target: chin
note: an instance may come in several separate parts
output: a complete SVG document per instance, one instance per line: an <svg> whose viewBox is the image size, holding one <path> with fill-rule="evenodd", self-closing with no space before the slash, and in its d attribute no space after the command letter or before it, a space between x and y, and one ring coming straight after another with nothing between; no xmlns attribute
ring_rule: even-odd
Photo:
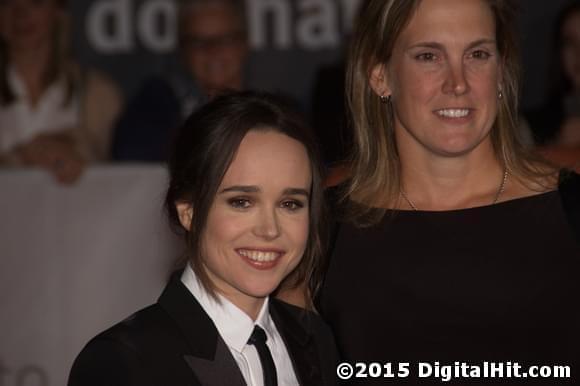
<svg viewBox="0 0 580 386"><path fill-rule="evenodd" d="M267 286L269 287L261 286L251 286L253 287L244 288L243 292L247 295L256 298L265 298L269 296L270 296L270 294L276 290L277 286Z"/></svg>
<svg viewBox="0 0 580 386"><path fill-rule="evenodd" d="M444 141L438 141L440 142L431 148L434 152L444 156L462 156L468 154L482 144L483 140L479 141L473 138L467 138L463 137L459 138L455 137Z"/></svg>
<svg viewBox="0 0 580 386"><path fill-rule="evenodd" d="M439 149L437 152L440 155L446 157L459 157L464 156L469 154L473 151L475 147L474 146L470 147L460 146L462 147L452 147Z"/></svg>
<svg viewBox="0 0 580 386"><path fill-rule="evenodd" d="M278 288L282 280L275 280L261 280L260 281L256 280L244 286L244 292L251 296L258 298L263 298L267 297Z"/></svg>

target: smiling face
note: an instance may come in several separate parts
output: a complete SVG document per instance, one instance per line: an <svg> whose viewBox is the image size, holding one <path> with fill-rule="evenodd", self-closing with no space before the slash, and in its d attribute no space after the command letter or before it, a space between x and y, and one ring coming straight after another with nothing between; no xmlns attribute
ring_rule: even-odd
<svg viewBox="0 0 580 386"><path fill-rule="evenodd" d="M276 289L280 283L300 262L307 243L309 227L309 197L312 180L309 159L303 144L281 133L274 131L252 130L244 137L219 187L209 212L202 240L202 261L209 278L216 290L250 315L259 310L264 298Z"/></svg>
<svg viewBox="0 0 580 386"><path fill-rule="evenodd" d="M10 50L15 51L36 50L46 45L51 43L56 25L60 22L63 15L63 11L56 0L4 0L0 2L0 32L2 37L6 42Z"/></svg>
<svg viewBox="0 0 580 386"><path fill-rule="evenodd" d="M247 47L244 36L242 22L234 9L226 2L217 2L208 4L202 4L183 9L181 17L182 53L187 66L203 90L210 95L224 89L240 89L242 85L244 65L247 54Z"/></svg>
<svg viewBox="0 0 580 386"><path fill-rule="evenodd" d="M378 95L390 95L394 111L397 145L401 153L416 151L446 157L466 154L485 141L489 141L489 133L496 118L498 107L498 89L500 81L500 67L495 35L495 25L492 10L484 0L423 0L395 43L391 57L387 65L376 65L371 72L371 86Z"/></svg>

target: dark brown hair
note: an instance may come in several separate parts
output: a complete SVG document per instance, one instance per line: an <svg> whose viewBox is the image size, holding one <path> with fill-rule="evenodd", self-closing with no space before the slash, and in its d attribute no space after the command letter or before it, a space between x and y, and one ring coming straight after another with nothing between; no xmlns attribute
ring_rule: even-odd
<svg viewBox="0 0 580 386"><path fill-rule="evenodd" d="M322 171L317 148L311 132L303 120L288 103L273 95L248 91L225 94L215 98L190 116L178 132L169 164L170 181L165 201L165 206L174 229L186 236L186 256L197 276L210 294L215 295L215 291L202 265L201 242L210 208L214 200L218 188L242 140L249 131L254 130L265 131L272 130L286 135L300 142L305 148L310 161L312 180L309 205L309 235L303 258L297 268L284 282L285 287L293 288L302 283L307 282L312 292L319 286L321 259L326 230L324 218L324 209L322 185ZM191 205L193 213L190 230L185 230L181 225L176 207L177 202L185 202Z"/></svg>

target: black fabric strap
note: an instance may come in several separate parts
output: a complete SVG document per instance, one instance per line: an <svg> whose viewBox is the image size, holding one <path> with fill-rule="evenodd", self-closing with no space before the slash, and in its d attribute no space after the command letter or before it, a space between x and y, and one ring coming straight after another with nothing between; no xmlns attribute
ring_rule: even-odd
<svg viewBox="0 0 580 386"><path fill-rule="evenodd" d="M560 174L560 178L559 189L562 201L562 203L565 213L575 235L576 235L576 239L580 244L580 175L569 171L562 171Z"/></svg>
<svg viewBox="0 0 580 386"><path fill-rule="evenodd" d="M264 380L264 386L277 386L277 375L275 365L270 351L266 344L267 338L264 330L260 327L256 325L248 342L249 345L253 345L256 347L260 360L262 368Z"/></svg>

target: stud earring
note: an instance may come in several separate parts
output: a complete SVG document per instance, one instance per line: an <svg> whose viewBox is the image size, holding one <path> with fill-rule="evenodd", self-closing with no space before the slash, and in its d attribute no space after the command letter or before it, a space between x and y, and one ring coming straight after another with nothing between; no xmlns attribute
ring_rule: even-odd
<svg viewBox="0 0 580 386"><path fill-rule="evenodd" d="M380 97L380 101L385 104L389 103L391 100L391 95L381 95Z"/></svg>
<svg viewBox="0 0 580 386"><path fill-rule="evenodd" d="M500 99L500 101L503 97L502 87L500 85L498 88L498 99Z"/></svg>

